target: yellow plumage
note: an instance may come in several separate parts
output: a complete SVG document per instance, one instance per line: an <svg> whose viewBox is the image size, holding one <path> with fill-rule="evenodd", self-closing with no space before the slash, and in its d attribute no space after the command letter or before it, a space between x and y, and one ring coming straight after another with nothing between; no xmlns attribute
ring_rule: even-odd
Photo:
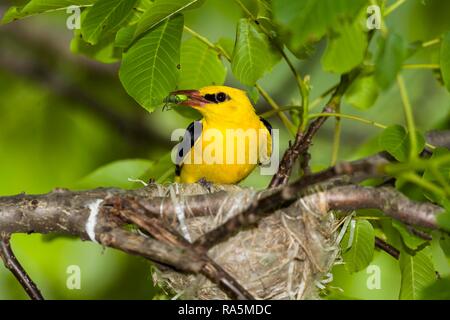
<svg viewBox="0 0 450 320"><path fill-rule="evenodd" d="M272 141L268 123L263 123L261 119L256 113L245 92L238 89L222 86L211 86L196 90L190 90L178 91L172 94L185 94L188 99L178 103L196 109L202 114L201 125L201 134L187 153L184 153L178 168L177 182L194 183L202 179L212 183L225 184L235 184L247 177L255 168L258 164L267 162L272 152Z"/></svg>

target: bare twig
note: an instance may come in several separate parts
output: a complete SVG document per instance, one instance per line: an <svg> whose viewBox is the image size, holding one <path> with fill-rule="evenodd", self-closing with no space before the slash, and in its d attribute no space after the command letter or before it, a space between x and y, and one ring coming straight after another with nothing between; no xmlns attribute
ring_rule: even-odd
<svg viewBox="0 0 450 320"><path fill-rule="evenodd" d="M288 148L284 154L277 172L272 179L269 185L270 189L287 183L293 168L295 162L299 157L303 156L307 153L313 138L328 118L326 117L318 117L310 124L306 132L299 130L297 133L295 141L290 148ZM330 113L334 112L340 103L343 95L349 86L351 82L348 75L344 75L341 80L341 81L323 110L323 113ZM302 167L307 167L307 164L304 159Z"/></svg>
<svg viewBox="0 0 450 320"><path fill-rule="evenodd" d="M36 285L24 269L16 258L12 250L10 243L10 236L7 234L0 234L0 256L2 259L6 268L9 269L32 300L44 300L44 299L40 291Z"/></svg>
<svg viewBox="0 0 450 320"><path fill-rule="evenodd" d="M429 234L410 225L408 225L406 226L409 232L414 235L422 239L427 241L431 241L432 240L432 236Z"/></svg>
<svg viewBox="0 0 450 320"><path fill-rule="evenodd" d="M400 251L394 247L387 243L385 241L378 237L375 237L375 246L380 249L384 251L390 255L394 258L398 260L400 256Z"/></svg>

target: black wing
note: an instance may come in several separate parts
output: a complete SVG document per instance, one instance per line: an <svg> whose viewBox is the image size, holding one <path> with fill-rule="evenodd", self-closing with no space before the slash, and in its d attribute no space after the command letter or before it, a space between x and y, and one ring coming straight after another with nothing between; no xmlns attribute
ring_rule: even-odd
<svg viewBox="0 0 450 320"><path fill-rule="evenodd" d="M179 176L181 172L182 162L184 158L187 154L192 148L197 140L200 136L202 132L202 124L200 120L198 120L193 122L187 127L186 132L182 141L178 145L175 174Z"/></svg>
<svg viewBox="0 0 450 320"><path fill-rule="evenodd" d="M270 133L271 137L272 135L272 129L273 129L271 124L265 119L261 117L260 118L261 121Z"/></svg>
<svg viewBox="0 0 450 320"><path fill-rule="evenodd" d="M271 136L272 140L272 151L273 149L274 142L273 139L273 128L271 124L265 119L261 117L260 116L260 120L264 125L269 132ZM261 165L261 163L258 163L258 165Z"/></svg>

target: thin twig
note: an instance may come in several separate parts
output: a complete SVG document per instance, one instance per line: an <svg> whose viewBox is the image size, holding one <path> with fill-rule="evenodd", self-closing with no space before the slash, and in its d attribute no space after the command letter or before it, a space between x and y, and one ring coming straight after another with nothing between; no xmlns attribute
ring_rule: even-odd
<svg viewBox="0 0 450 320"><path fill-rule="evenodd" d="M406 226L409 232L414 235L422 239L427 241L431 241L432 240L432 236L429 234L410 225L408 225Z"/></svg>
<svg viewBox="0 0 450 320"><path fill-rule="evenodd" d="M1 234L0 237L0 256L2 259L6 268L9 269L32 300L44 300L43 296L37 286L30 277L19 262L15 256L12 250L10 243L10 235L5 235Z"/></svg>
<svg viewBox="0 0 450 320"><path fill-rule="evenodd" d="M295 161L306 152L307 152L312 142L313 137L326 121L327 117L319 117L310 123L310 124L306 132L299 130L294 143L291 147L286 150L280 163L278 171L273 177L269 185L270 189L287 183L293 168ZM341 101L343 95L349 86L351 82L347 76L343 76L340 83L333 94L323 111L323 113L334 113Z"/></svg>
<svg viewBox="0 0 450 320"><path fill-rule="evenodd" d="M390 255L394 258L398 260L400 256L400 251L386 242L380 238L379 237L375 237L375 246L380 249L384 251Z"/></svg>

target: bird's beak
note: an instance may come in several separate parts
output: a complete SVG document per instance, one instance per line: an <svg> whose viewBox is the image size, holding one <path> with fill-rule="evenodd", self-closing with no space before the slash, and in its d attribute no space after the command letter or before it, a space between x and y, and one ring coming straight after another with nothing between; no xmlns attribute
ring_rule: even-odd
<svg viewBox="0 0 450 320"><path fill-rule="evenodd" d="M211 102L205 99L198 90L178 90L180 91L175 91L170 94L170 96L186 96L187 98L188 99L183 99L175 103L178 105L183 106L198 107L202 107L203 105L211 103Z"/></svg>

